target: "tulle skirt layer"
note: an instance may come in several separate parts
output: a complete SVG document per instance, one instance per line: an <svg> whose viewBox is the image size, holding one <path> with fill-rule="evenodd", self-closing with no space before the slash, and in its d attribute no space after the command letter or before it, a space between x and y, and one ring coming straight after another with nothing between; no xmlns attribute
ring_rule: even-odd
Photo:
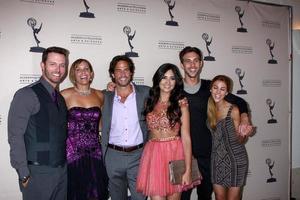
<svg viewBox="0 0 300 200"><path fill-rule="evenodd" d="M142 193L147 196L152 196L156 195L161 196L165 196L182 191L182 185L171 185L169 178L169 161L173 160L177 160L184 159L184 154L182 142L180 137L174 137L169 140L151 140L146 143L141 160L138 174L137 183L137 191Z"/></svg>

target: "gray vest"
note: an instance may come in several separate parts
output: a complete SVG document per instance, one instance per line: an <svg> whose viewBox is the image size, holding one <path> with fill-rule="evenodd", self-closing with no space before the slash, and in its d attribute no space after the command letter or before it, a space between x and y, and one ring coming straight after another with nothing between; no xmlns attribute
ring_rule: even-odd
<svg viewBox="0 0 300 200"><path fill-rule="evenodd" d="M39 112L34 115L30 117L26 131L24 136L27 153L27 160L30 161L37 162L42 165L46 165L55 167L64 164L66 160L66 147L67 125L67 108L65 102L63 98L59 93L58 97L58 101L59 107L54 103L50 95L44 86L40 83L39 83L31 87L36 94L39 100L40 106Z"/></svg>

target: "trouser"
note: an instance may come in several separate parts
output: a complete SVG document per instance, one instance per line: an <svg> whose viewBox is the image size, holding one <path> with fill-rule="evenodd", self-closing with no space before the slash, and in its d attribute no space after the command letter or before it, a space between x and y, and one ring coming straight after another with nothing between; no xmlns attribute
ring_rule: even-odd
<svg viewBox="0 0 300 200"><path fill-rule="evenodd" d="M66 164L63 166L56 167L42 166L28 165L30 172L30 177L27 185L25 189L21 183L19 183L23 198L23 200L67 200L67 168Z"/></svg>
<svg viewBox="0 0 300 200"><path fill-rule="evenodd" d="M138 149L131 152L122 152L114 149L108 148L105 158L105 163L109 179L109 189L110 195L112 200L127 200L128 192L128 187L131 194L131 200L144 200L146 197L136 191L136 181L138 170L140 159L143 149L143 148Z"/></svg>
<svg viewBox="0 0 300 200"><path fill-rule="evenodd" d="M197 186L197 192L198 200L210 200L213 198L211 197L213 189L211 181L211 173L210 169L211 164L211 160L210 158L202 157L197 157L198 165L203 178L200 185ZM190 189L190 190L182 192L181 199L182 200L190 200L192 191L194 189Z"/></svg>

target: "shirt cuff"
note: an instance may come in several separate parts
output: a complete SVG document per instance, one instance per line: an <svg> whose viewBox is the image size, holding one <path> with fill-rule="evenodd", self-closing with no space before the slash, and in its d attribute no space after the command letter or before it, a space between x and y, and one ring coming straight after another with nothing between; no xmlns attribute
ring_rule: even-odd
<svg viewBox="0 0 300 200"><path fill-rule="evenodd" d="M25 177L30 175L30 173L28 167L27 166L25 167L19 168L17 171L19 178L20 179L24 178Z"/></svg>

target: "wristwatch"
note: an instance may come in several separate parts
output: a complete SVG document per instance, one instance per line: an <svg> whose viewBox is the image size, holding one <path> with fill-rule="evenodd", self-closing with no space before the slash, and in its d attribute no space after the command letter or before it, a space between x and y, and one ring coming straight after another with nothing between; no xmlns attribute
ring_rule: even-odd
<svg viewBox="0 0 300 200"><path fill-rule="evenodd" d="M24 178L20 178L21 183L26 183L30 176L29 175L27 176L22 177Z"/></svg>

